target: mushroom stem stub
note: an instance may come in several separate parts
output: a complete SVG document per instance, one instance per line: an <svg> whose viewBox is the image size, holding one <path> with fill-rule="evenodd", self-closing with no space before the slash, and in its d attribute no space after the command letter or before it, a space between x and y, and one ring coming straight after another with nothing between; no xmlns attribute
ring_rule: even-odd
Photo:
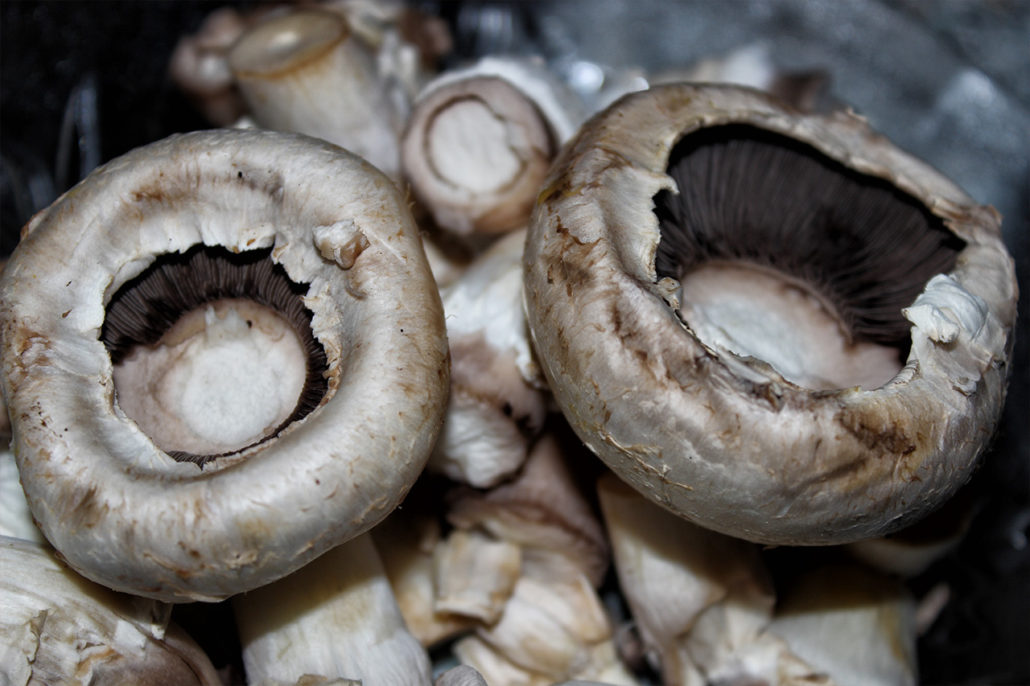
<svg viewBox="0 0 1030 686"><path fill-rule="evenodd" d="M732 86L677 84L626 96L582 128L553 166L532 219L523 261L527 317L539 361L558 404L582 440L620 476L655 502L692 521L730 535L768 544L826 544L852 541L893 531L935 509L966 481L1001 415L1017 297L1012 262L1001 241L997 212L977 204L939 173L895 148L857 118L842 112L827 116L800 114L753 90Z"/></svg>
<svg viewBox="0 0 1030 686"><path fill-rule="evenodd" d="M423 467L441 426L450 378L442 307L413 219L391 181L367 163L331 144L295 134L226 130L174 136L109 162L32 220L0 283L4 391L14 415L14 448L28 503L45 536L78 572L109 587L161 600L216 600L274 581L376 524L399 503Z"/></svg>

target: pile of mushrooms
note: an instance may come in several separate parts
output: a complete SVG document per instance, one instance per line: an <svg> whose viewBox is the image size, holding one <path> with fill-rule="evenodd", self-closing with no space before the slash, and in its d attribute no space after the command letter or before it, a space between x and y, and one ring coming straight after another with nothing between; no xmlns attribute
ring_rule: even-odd
<svg viewBox="0 0 1030 686"><path fill-rule="evenodd" d="M550 684L878 683L915 683L918 607L896 574L929 561L874 570L889 549L871 543L936 511L966 482L989 441L1004 401L1017 293L1011 258L1001 242L998 215L846 113L815 114L747 86L631 80L624 97L581 98L538 60L487 59L436 75L440 26L397 5L351 0L240 15L224 10L176 50L172 73L223 129L172 136L110 161L33 218L0 278L0 362L19 488L5 456L0 534L11 566L40 557L42 572L18 572L3 588L26 607L0 623L0 640L20 651L12 681L93 678L73 665L81 647L48 653L36 618L54 615L43 587L79 586L91 600L64 602L61 632L106 635L92 643L194 674L196 683L234 682L167 621L173 603L231 601L247 683ZM760 545L842 545L787 580L774 579ZM433 669L428 650L449 655ZM709 62L692 73L722 73Z"/></svg>

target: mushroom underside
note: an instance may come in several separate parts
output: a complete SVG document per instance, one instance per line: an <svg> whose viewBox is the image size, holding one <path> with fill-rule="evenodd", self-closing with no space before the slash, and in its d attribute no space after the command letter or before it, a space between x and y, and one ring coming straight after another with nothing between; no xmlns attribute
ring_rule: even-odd
<svg viewBox="0 0 1030 686"><path fill-rule="evenodd" d="M913 302L933 275L950 271L965 243L915 200L883 180L851 170L802 142L751 126L737 124L706 128L685 136L672 150L667 170L680 192L661 191L654 199L661 233L655 264L658 278L669 277L680 281L680 318L707 345L767 362L785 378L809 389L824 390L857 386L876 388L890 380L900 369L910 346L910 324L901 311Z"/></svg>
<svg viewBox="0 0 1030 686"><path fill-rule="evenodd" d="M266 440L315 409L327 393L326 354L311 331L311 314L302 301L308 285L293 283L266 249L236 253L221 248L198 246L185 252L160 256L148 269L119 289L108 304L101 338L111 356L119 405L161 448L176 460L205 464L221 455L236 452Z"/></svg>

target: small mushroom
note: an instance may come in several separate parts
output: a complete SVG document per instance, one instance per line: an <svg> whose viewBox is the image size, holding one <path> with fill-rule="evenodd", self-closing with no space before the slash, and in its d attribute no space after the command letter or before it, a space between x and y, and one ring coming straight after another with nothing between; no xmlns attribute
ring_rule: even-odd
<svg viewBox="0 0 1030 686"><path fill-rule="evenodd" d="M401 155L404 175L418 199L429 209L439 227L460 236L499 234L526 226L537 191L558 148L574 133L583 116L579 102L540 61L489 57L465 68L446 72L429 83L416 100L402 139Z"/></svg>
<svg viewBox="0 0 1030 686"><path fill-rule="evenodd" d="M399 169L399 138L403 117L378 71L374 50L353 33L343 13L315 8L303 8L269 18L246 31L228 52L228 63L253 119L260 127L302 133L324 139L341 146L364 158L391 177L396 177Z"/></svg>
<svg viewBox="0 0 1030 686"><path fill-rule="evenodd" d="M1011 258L1001 242L998 213L975 202L933 169L900 151L851 114L805 115L781 106L766 95L741 87L683 84L626 96L584 127L555 163L535 210L524 257L526 309L535 349L558 405L585 443L624 479L655 502L701 525L737 537L772 544L826 544L852 541L896 530L935 509L967 480L998 420L1005 393L1017 291Z"/></svg>
<svg viewBox="0 0 1030 686"><path fill-rule="evenodd" d="M392 183L369 164L323 141L277 132L225 130L179 135L134 151L100 168L30 222L0 281L3 388L13 417L14 449L29 506L44 535L75 570L111 588L163 600L215 600L268 583L298 569L331 548L369 529L396 506L419 474L439 431L447 394L448 368L442 309L412 218ZM273 340L304 353L301 362L268 369ZM162 414L137 414L122 401L143 386ZM162 363L121 377L116 370L135 354L166 356ZM155 437L147 431L168 422L184 427L184 433Z"/></svg>

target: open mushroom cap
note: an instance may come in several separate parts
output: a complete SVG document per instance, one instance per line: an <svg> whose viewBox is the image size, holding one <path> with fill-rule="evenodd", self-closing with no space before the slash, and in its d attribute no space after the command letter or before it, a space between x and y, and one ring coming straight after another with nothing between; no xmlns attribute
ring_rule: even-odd
<svg viewBox="0 0 1030 686"><path fill-rule="evenodd" d="M134 151L103 166L31 221L0 282L3 388L12 413L15 454L30 508L48 540L78 572L111 588L166 600L215 600L268 583L373 526L397 505L422 469L441 425L449 378L442 308L411 214L389 180L364 161L328 143L293 134L225 130L175 136ZM265 433L242 437L236 450L215 442L209 450L162 448L123 408L113 363L129 346L121 322L141 320L144 347L168 343L152 340L182 312L166 312L218 298L256 299L265 308L277 309L282 290L289 310L306 314L289 325L308 352L295 411ZM289 407L291 402L230 388L209 404L228 423L247 418L247 411L226 409L239 402ZM185 325L221 341L264 326L258 319L227 323L214 319ZM265 344L260 339L197 367L214 380L235 373L231 367ZM193 281L181 264L197 253L214 286ZM207 433L218 433L200 413L186 418ZM283 385L294 382L284 368L271 378ZM260 285L274 271L278 285ZM174 284L172 291L157 288L158 280ZM204 384L192 390L204 401ZM249 317L244 307L231 316Z"/></svg>
<svg viewBox="0 0 1030 686"><path fill-rule="evenodd" d="M936 508L965 482L997 423L1004 395L1017 291L1012 262L1001 241L998 214L974 201L932 168L900 151L852 114L802 115L755 91L741 87L679 84L626 96L586 125L560 155L539 197L524 255L526 309L535 347L557 402L582 440L639 492L683 517L726 534L768 544L825 544L857 540L894 530ZM783 291L787 305L766 305L770 291ZM848 365L861 374L834 374ZM872 379L860 375L882 364Z"/></svg>

